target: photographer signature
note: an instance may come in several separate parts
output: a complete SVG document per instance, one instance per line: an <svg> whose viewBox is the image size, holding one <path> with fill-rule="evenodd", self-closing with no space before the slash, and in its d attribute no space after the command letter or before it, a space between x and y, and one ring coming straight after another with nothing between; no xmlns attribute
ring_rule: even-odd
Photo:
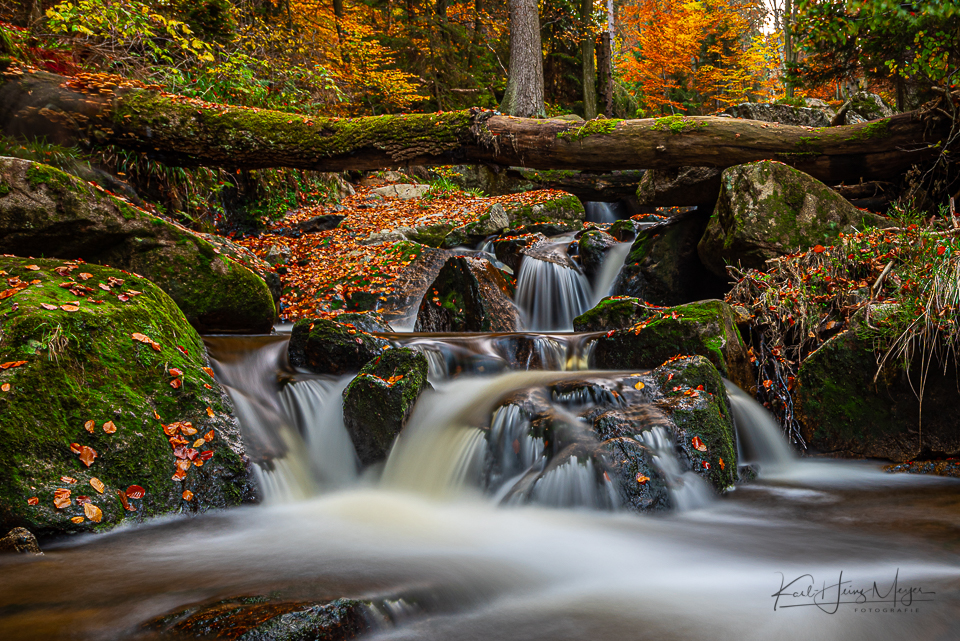
<svg viewBox="0 0 960 641"><path fill-rule="evenodd" d="M804 574L788 581L784 574L778 572L781 578L780 588L771 595L774 599L774 610L788 608L813 606L828 614L835 614L844 605L864 606L870 604L882 604L889 611L916 611L916 603L932 601L936 592L925 590L919 586L900 584L898 568L891 583L878 585L876 581L869 587L856 587L851 580L845 580L841 570L837 582L827 581L817 582L812 574Z"/></svg>

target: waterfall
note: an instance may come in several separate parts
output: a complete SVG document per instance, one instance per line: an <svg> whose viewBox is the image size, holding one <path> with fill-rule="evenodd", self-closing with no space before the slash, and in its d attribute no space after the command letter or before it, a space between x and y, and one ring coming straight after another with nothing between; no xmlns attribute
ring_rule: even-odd
<svg viewBox="0 0 960 641"><path fill-rule="evenodd" d="M588 201L584 203L587 222L604 223L611 223L619 219L616 214L614 205L608 202Z"/></svg>
<svg viewBox="0 0 960 641"><path fill-rule="evenodd" d="M354 448L343 422L342 394L352 377L346 376L335 380L309 379L287 385L280 393L281 404L304 438L309 449L310 459L315 476L325 487L343 487L356 481L358 463Z"/></svg>
<svg viewBox="0 0 960 641"><path fill-rule="evenodd" d="M574 318L590 309L589 282L578 269L526 256L522 260L517 281L516 302L525 315L527 328L536 331L572 331Z"/></svg>
<svg viewBox="0 0 960 641"><path fill-rule="evenodd" d="M604 298L613 294L613 288L621 271L632 246L632 242L624 242L611 247L604 256L600 271L596 278L591 303L591 307L596 305Z"/></svg>
<svg viewBox="0 0 960 641"><path fill-rule="evenodd" d="M767 410L733 383L725 381L726 390L730 401L738 439L738 458L741 464L752 464L757 466L764 475L782 473L796 465L797 458L782 435L779 427Z"/></svg>

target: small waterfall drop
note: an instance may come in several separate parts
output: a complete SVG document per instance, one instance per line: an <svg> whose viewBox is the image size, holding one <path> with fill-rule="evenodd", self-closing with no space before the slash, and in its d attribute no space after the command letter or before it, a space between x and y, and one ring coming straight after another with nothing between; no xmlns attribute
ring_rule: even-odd
<svg viewBox="0 0 960 641"><path fill-rule="evenodd" d="M741 464L755 464L763 475L782 473L795 466L798 461L796 456L782 435L780 429L769 412L750 396L730 381L724 381L730 402L738 438L738 458Z"/></svg>
<svg viewBox="0 0 960 641"><path fill-rule="evenodd" d="M614 205L608 202L592 201L588 201L584 203L587 222L604 223L611 223L619 219L616 214Z"/></svg>
<svg viewBox="0 0 960 641"><path fill-rule="evenodd" d="M591 301L591 307L595 306L604 298L612 294L614 286L617 280L632 246L632 242L624 242L611 247L605 254L599 274L597 274Z"/></svg>
<svg viewBox="0 0 960 641"><path fill-rule="evenodd" d="M590 287L588 281L578 269L526 256L522 260L517 281L516 302L525 315L527 328L534 331L572 331L574 318L590 309Z"/></svg>

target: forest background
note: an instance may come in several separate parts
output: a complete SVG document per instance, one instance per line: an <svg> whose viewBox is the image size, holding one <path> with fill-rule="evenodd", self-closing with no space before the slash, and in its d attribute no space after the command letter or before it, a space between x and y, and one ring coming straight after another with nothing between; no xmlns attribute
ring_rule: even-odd
<svg viewBox="0 0 960 641"><path fill-rule="evenodd" d="M108 73L218 103L336 116L441 111L477 106L525 116L652 117L668 114L707 115L742 102L785 102L799 106L814 98L838 105L861 89L876 93L900 110L910 109L956 83L960 59L960 9L950 0L909 3L853 0L647 0L422 0L80 0L68 2L0 0L0 55L59 74ZM129 181L160 210L196 228L209 229L225 224L249 228L310 199L330 197L333 183L309 173L282 169L228 173L219 169L166 167L132 151L101 149L81 158ZM525 114L503 99L520 65L537 63L532 81L544 100ZM1 153L63 163L76 161L77 151L45 146L42 140L31 145L3 140ZM534 50L542 52L541 60L511 59L511 33L520 34L524 16L533 21Z"/></svg>

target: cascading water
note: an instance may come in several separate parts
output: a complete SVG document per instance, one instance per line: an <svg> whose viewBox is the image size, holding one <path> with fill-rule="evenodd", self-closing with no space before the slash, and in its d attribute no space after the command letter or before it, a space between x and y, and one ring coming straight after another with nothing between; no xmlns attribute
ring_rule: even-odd
<svg viewBox="0 0 960 641"><path fill-rule="evenodd" d="M623 242L612 247L605 253L600 272L596 278L591 303L592 308L604 298L613 294L613 289L632 246L631 242Z"/></svg>
<svg viewBox="0 0 960 641"><path fill-rule="evenodd" d="M588 201L584 203L587 222L606 223L610 223L615 222L618 218L614 207L611 203L595 201Z"/></svg>
<svg viewBox="0 0 960 641"><path fill-rule="evenodd" d="M527 328L536 331L571 331L573 327L573 319L588 310L590 306L590 288L587 279L577 268L525 256L521 262L515 299L517 304L524 313Z"/></svg>

